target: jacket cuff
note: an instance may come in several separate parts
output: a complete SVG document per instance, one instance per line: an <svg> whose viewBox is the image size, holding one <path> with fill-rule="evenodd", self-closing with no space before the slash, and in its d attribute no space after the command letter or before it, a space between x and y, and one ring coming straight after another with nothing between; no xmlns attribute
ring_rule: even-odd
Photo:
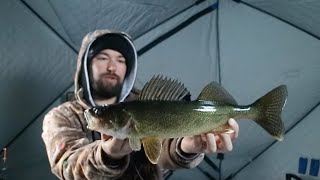
<svg viewBox="0 0 320 180"><path fill-rule="evenodd" d="M99 158L101 161L101 163L103 166L104 171L109 172L107 173L115 176L120 175L121 175L127 168L129 164L130 158L129 154L120 159L114 159L107 155L103 150L101 144L99 147L98 154Z"/></svg>
<svg viewBox="0 0 320 180"><path fill-rule="evenodd" d="M128 158L129 156L127 155L120 159L114 159L112 158L107 154L103 152L102 153L102 160L106 166L110 167L108 168L117 169L122 169L122 167L125 167L128 163L129 158Z"/></svg>

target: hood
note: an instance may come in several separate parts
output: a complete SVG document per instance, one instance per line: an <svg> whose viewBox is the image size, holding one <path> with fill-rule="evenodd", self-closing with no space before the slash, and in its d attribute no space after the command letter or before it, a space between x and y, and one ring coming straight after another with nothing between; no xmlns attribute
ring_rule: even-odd
<svg viewBox="0 0 320 180"><path fill-rule="evenodd" d="M91 93L91 89L89 81L89 77L88 68L89 67L91 58L96 54L89 52L92 48L100 47L94 45L102 42L104 43L103 47L108 47L108 48L117 50L121 49L125 49L127 51L121 53L126 57L127 63L127 73L123 85L122 90L118 99L119 103L120 102L124 101L131 91L133 87L135 81L137 70L137 53L134 45L129 35L126 34L126 33L108 30L109 29L97 30L89 33L83 38L81 46L78 55L77 63L77 67L74 80L74 91L76 100L82 105L87 108L91 106L95 106Z"/></svg>

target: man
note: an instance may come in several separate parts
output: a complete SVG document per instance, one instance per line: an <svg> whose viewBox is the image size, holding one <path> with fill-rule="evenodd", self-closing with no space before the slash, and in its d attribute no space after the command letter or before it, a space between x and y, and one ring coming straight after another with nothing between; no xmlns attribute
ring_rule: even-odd
<svg viewBox="0 0 320 180"><path fill-rule="evenodd" d="M151 164L145 156L143 150L134 152L129 148L128 140L120 140L103 134L101 135L86 128L87 124L83 114L84 110L90 107L98 105L106 105L124 101L128 101L137 98L137 94L132 90L137 70L137 56L135 48L132 41L126 34L107 30L97 30L87 35L83 40L79 53L77 71L75 75L75 101L67 102L51 110L45 117L43 123L43 130L42 137L46 146L48 156L52 171L55 175L61 179L162 179L161 169L193 168L199 164L203 158L204 153L210 153L228 151L232 150L232 144L231 140L237 137L239 128L237 124L233 119L229 120L229 125L236 132L232 134L221 134L216 136L211 133L191 137L187 137L176 139L167 139L163 141L163 150L157 165Z"/></svg>

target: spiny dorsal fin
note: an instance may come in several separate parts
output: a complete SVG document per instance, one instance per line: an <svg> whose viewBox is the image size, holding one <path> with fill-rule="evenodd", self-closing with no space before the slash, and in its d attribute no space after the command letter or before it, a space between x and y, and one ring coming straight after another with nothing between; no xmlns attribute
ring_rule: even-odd
<svg viewBox="0 0 320 180"><path fill-rule="evenodd" d="M184 85L176 80L170 80L172 79L165 77L164 79L162 75L157 75L159 76L153 76L151 80L145 84L143 88L139 97L139 100L180 100L190 92L184 87Z"/></svg>
<svg viewBox="0 0 320 180"><path fill-rule="evenodd" d="M213 101L217 102L230 104L233 105L237 105L237 103L235 99L221 86L217 83L216 82L212 82L210 83L204 87L197 99L198 100L202 100Z"/></svg>

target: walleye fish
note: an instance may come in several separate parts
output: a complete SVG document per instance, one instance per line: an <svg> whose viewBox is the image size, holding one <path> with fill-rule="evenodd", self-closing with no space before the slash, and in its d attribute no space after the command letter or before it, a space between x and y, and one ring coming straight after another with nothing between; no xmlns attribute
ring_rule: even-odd
<svg viewBox="0 0 320 180"><path fill-rule="evenodd" d="M203 133L212 132L217 133L230 132L231 128L229 127L227 122L230 118L239 119L251 119L267 131L272 136L277 140L282 141L284 136L284 126L281 117L281 113L287 99L287 89L285 85L279 86L268 93L250 105L238 105L233 97L221 86L217 82L212 82L206 85L196 100L190 101L181 100L190 92L180 82L159 76L154 76L143 88L139 97L136 101L123 102L106 106L98 106L85 110L84 114L88 124L89 129L121 139L128 138L130 147L136 151L140 151L142 142L147 158L154 164L158 162L162 147L162 139L199 135Z"/></svg>

